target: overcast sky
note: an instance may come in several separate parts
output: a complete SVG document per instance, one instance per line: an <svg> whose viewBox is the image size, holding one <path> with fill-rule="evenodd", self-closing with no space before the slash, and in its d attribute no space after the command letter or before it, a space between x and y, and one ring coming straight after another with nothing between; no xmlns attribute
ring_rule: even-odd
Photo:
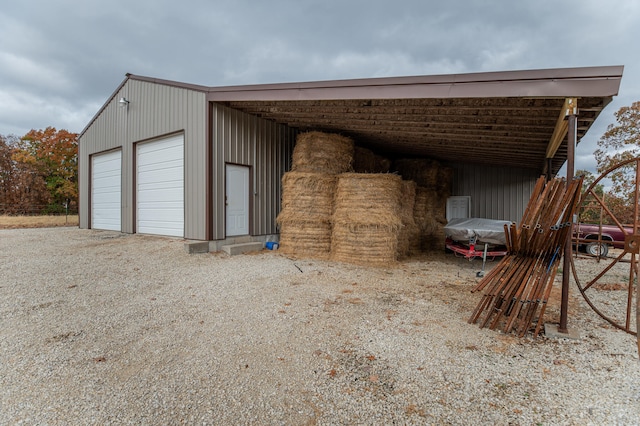
<svg viewBox="0 0 640 426"><path fill-rule="evenodd" d="M0 134L22 136L32 129L52 127L80 132L129 73L209 86L308 81L358 78L611 65L625 65L619 96L606 108L579 146L576 168L596 169L593 154L596 143L620 107L640 100L640 57L636 41L640 40L640 0L541 0L529 1L451 0L445 1L411 0L380 1L232 0L22 0L3 3L0 13Z"/></svg>

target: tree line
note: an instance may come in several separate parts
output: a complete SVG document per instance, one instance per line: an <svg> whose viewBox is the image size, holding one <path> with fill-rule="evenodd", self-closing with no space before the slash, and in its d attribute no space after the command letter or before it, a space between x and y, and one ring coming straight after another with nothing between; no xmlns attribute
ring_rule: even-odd
<svg viewBox="0 0 640 426"><path fill-rule="evenodd" d="M77 211L78 189L78 147L77 134L51 127L41 130L32 130L22 137L11 135L6 136L0 135L0 214L55 214L64 213L68 208L72 211Z"/></svg>

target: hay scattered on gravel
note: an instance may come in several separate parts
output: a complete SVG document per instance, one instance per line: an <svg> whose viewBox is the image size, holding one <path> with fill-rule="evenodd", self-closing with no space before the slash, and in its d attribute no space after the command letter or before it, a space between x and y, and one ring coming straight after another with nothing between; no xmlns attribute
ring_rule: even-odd
<svg viewBox="0 0 640 426"><path fill-rule="evenodd" d="M353 170L357 173L389 173L391 166L391 161L383 156L376 154L372 151L366 148L356 146L354 152Z"/></svg>
<svg viewBox="0 0 640 426"><path fill-rule="evenodd" d="M351 171L352 167L354 152L354 144L352 139L339 135L314 131L305 133L298 135L292 158L292 171L325 173L330 174L338 174Z"/></svg>

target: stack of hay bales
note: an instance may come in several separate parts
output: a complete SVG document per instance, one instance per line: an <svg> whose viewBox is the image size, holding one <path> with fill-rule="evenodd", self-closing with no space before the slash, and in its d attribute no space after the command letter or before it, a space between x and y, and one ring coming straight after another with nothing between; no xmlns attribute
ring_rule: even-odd
<svg viewBox="0 0 640 426"><path fill-rule="evenodd" d="M410 179L417 183L414 208L414 218L420 234L420 246L423 251L443 250L445 240L444 225L446 225L446 201L450 194L453 170L442 166L438 161L427 159L400 159L395 162L395 169L406 179Z"/></svg>
<svg viewBox="0 0 640 426"><path fill-rule="evenodd" d="M391 161L383 156L376 154L372 151L366 148L356 146L354 152L353 171L356 173L389 173L391 166Z"/></svg>
<svg viewBox="0 0 640 426"><path fill-rule="evenodd" d="M292 159L292 171L285 174L282 179L282 209L276 220L280 228L280 248L284 253L322 258L328 258L330 253L332 228L331 223L337 179L337 174L349 171L353 160L354 145L351 139L339 135L317 132L308 132L298 136Z"/></svg>
<svg viewBox="0 0 640 426"><path fill-rule="evenodd" d="M377 174L346 173L339 175L336 191L331 250L331 258L338 261L377 266L384 266L397 262L398 250L398 238L402 223L400 208L400 196L402 189L402 180L399 176L391 174Z"/></svg>

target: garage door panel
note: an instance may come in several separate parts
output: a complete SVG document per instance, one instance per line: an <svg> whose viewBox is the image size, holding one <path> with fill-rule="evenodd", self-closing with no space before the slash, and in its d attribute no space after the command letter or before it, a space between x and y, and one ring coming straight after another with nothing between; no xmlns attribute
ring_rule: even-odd
<svg viewBox="0 0 640 426"><path fill-rule="evenodd" d="M182 155L182 146L177 149L171 147L164 149L151 151L147 151L143 150L143 157L140 161L140 165L148 167L150 166L163 168L168 166L172 163L176 163L177 161L176 156Z"/></svg>
<svg viewBox="0 0 640 426"><path fill-rule="evenodd" d="M101 154L92 155L91 180L91 228L98 229L121 231L121 162L122 155L120 150Z"/></svg>
<svg viewBox="0 0 640 426"><path fill-rule="evenodd" d="M136 176L137 232L162 235L179 236L184 236L184 145L182 136L173 137L162 140L137 145Z"/></svg>
<svg viewBox="0 0 640 426"><path fill-rule="evenodd" d="M167 205L167 203L172 203L181 207L183 207L183 201L182 197L183 193L182 188L177 188L173 188L159 189L158 188L150 189L140 189L138 196L138 205L141 206L145 203L154 203Z"/></svg>
<svg viewBox="0 0 640 426"><path fill-rule="evenodd" d="M183 168L172 167L171 169L163 170L164 169L146 170L139 168L138 183L141 185L153 184L152 185L164 184L168 186L172 186L172 182L182 181L183 175ZM174 186L180 183L177 183Z"/></svg>

